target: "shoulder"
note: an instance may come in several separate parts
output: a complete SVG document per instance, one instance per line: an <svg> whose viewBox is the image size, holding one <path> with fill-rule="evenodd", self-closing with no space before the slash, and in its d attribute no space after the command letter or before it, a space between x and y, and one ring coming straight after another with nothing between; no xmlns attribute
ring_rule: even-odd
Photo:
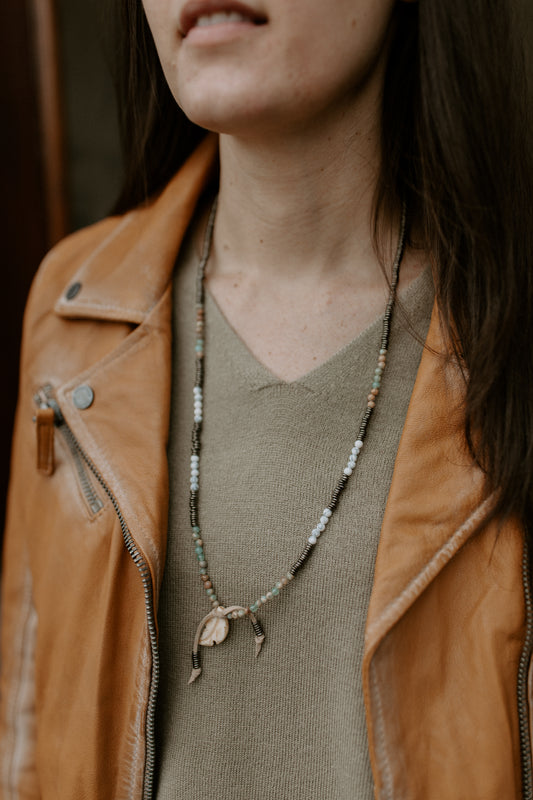
<svg viewBox="0 0 533 800"><path fill-rule="evenodd" d="M72 279L81 265L89 259L109 238L114 236L124 222L125 216L116 216L107 218L69 235L53 247L44 258L35 275L28 299L26 315L30 314L38 307L53 306L62 292L67 293L72 284Z"/></svg>
<svg viewBox="0 0 533 800"><path fill-rule="evenodd" d="M53 311L64 317L77 318L83 317L112 319L139 323L157 300L170 279L176 255L199 198L215 166L218 143L216 137L208 136L158 195L145 204L123 215L110 217L69 236L53 248L41 264L34 280L27 305L26 319Z"/></svg>

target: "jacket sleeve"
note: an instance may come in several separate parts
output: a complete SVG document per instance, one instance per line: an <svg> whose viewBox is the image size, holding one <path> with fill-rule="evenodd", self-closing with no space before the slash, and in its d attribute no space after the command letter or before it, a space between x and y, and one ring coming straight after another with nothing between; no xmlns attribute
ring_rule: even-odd
<svg viewBox="0 0 533 800"><path fill-rule="evenodd" d="M29 386L24 387L25 380L21 380L20 390L12 452L11 474L2 565L0 649L0 800L36 800L40 797L35 762L35 747L36 733L34 660L37 628L37 617L32 598L32 580L30 568L27 535L30 525L36 524L39 509L33 509L28 497L28 484L34 471L35 445L32 421L33 408Z"/></svg>

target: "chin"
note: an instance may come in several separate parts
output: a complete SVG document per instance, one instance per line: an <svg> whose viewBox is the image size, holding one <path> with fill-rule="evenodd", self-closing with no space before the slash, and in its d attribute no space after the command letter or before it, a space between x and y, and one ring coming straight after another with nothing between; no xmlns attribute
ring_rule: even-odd
<svg viewBox="0 0 533 800"><path fill-rule="evenodd" d="M195 124L208 130L223 134L232 134L236 135L263 129L276 116L275 111L268 103L263 102L259 103L255 92L253 97L237 96L229 96L224 92L216 92L210 91L208 95L200 96L200 93L192 93L188 92L176 98L179 105L188 118Z"/></svg>

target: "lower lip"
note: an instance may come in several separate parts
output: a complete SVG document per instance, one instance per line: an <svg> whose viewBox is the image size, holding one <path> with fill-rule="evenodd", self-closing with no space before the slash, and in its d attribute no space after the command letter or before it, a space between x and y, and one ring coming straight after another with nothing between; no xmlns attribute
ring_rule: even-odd
<svg viewBox="0 0 533 800"><path fill-rule="evenodd" d="M184 38L182 42L197 45L213 45L228 42L242 37L265 26L255 24L252 22L230 22L204 26L194 27L190 30Z"/></svg>

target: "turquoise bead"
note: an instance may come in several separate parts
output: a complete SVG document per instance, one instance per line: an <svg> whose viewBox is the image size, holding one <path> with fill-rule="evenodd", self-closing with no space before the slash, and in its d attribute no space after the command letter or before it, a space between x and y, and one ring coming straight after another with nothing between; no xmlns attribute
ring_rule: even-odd
<svg viewBox="0 0 533 800"><path fill-rule="evenodd" d="M373 382L372 387L373 388L380 388L380 381L377 380Z"/></svg>
<svg viewBox="0 0 533 800"><path fill-rule="evenodd" d="M273 595L275 596L279 595L279 589L277 587L273 587L272 590L271 589Z"/></svg>
<svg viewBox="0 0 533 800"><path fill-rule="evenodd" d="M211 602L218 602L218 597L214 594L213 593L210 597Z"/></svg>
<svg viewBox="0 0 533 800"><path fill-rule="evenodd" d="M195 547L195 552L198 554L202 554L203 552L203 547L199 545Z"/></svg>
<svg viewBox="0 0 533 800"><path fill-rule="evenodd" d="M258 610L258 606L257 603L253 603L250 607L250 611L253 613L254 613Z"/></svg>
<svg viewBox="0 0 533 800"><path fill-rule="evenodd" d="M214 594L214 590L211 588L210 588L206 590L207 595L211 596L212 595Z"/></svg>
<svg viewBox="0 0 533 800"><path fill-rule="evenodd" d="M200 533L200 528L197 526L193 526L192 530L193 530L194 533Z"/></svg>
<svg viewBox="0 0 533 800"><path fill-rule="evenodd" d="M200 568L199 573L201 574L205 574L203 575L207 574L207 569L205 568Z"/></svg>

